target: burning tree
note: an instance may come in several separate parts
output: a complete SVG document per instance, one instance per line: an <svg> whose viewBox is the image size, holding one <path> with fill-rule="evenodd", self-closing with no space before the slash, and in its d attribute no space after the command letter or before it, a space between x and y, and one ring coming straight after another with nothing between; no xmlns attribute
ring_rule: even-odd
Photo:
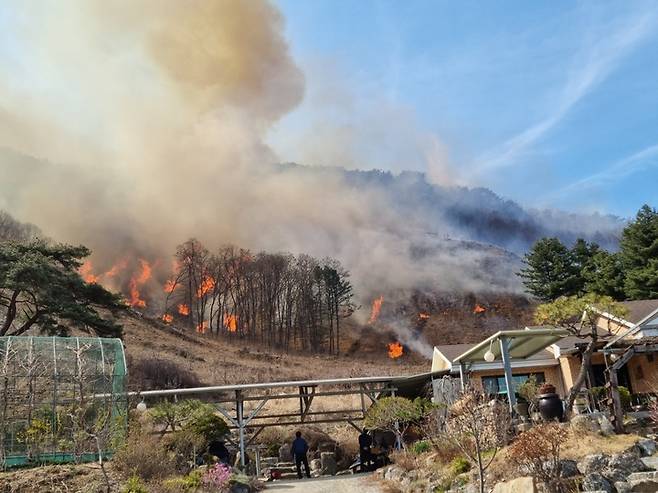
<svg viewBox="0 0 658 493"><path fill-rule="evenodd" d="M484 474L495 458L499 449L507 443L510 420L509 412L506 405L490 398L486 393L479 389L471 388L463 392L459 400L450 407L442 435L447 440L457 447L478 471L479 487L480 492L484 493Z"/></svg>
<svg viewBox="0 0 658 493"><path fill-rule="evenodd" d="M162 288L166 294L163 320L169 323L177 317L199 332L217 334L253 340L277 347L322 350L332 353L339 353L341 320L354 312L352 301L353 293L348 272L334 259L318 260L306 255L275 254L261 253L254 255L248 250L227 246L212 254L197 240L191 239L178 247L175 259L175 271Z"/></svg>
<svg viewBox="0 0 658 493"><path fill-rule="evenodd" d="M102 336L120 336L121 327L101 317L95 307L100 307L115 310L123 308L120 298L106 290L98 284L84 282L78 271L90 251L82 246L52 245L44 241L35 241L23 244L7 242L0 244L0 336L21 335L34 327L47 334L67 334L72 326Z"/></svg>

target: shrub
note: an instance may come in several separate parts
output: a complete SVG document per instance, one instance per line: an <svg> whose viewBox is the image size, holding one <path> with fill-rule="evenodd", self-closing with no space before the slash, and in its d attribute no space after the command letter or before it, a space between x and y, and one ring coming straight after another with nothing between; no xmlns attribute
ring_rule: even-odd
<svg viewBox="0 0 658 493"><path fill-rule="evenodd" d="M601 386L597 387L592 387L590 390L590 394L596 402L598 408L602 408L606 407L606 400L608 396L608 392L606 388ZM622 408L626 410L630 409L631 405L631 395L629 391L626 387L622 386L618 386L618 389Z"/></svg>
<svg viewBox="0 0 658 493"><path fill-rule="evenodd" d="M430 442L423 440L421 440L414 443L411 448L412 452L418 455L425 453L430 451L432 447Z"/></svg>
<svg viewBox="0 0 658 493"><path fill-rule="evenodd" d="M169 476L176 471L176 464L162 444L156 437L148 433L137 430L129 434L124 446L118 449L113 459L114 464L119 471L127 475L136 476L144 480L159 479Z"/></svg>
<svg viewBox="0 0 658 493"><path fill-rule="evenodd" d="M555 386L549 383L543 383L539 388L539 394L552 394L556 393L556 389Z"/></svg>
<svg viewBox="0 0 658 493"><path fill-rule="evenodd" d="M127 481L121 489L121 493L149 493L146 487L138 476L132 475Z"/></svg>
<svg viewBox="0 0 658 493"><path fill-rule="evenodd" d="M219 439L228 433L228 427L221 417L217 415L215 410L212 405L196 400L186 400L176 403L166 401L162 402L150 410L150 415L155 425L160 427L163 435L167 430L176 431L182 429L187 429L203 437L208 441Z"/></svg>
<svg viewBox="0 0 658 493"><path fill-rule="evenodd" d="M521 474L527 474L528 471L547 485L548 491L559 491L561 467L560 458L560 450L563 443L567 438L568 434L565 428L556 423L547 423L533 427L527 431L520 434L509 449L510 458L516 463Z"/></svg>
<svg viewBox="0 0 658 493"><path fill-rule="evenodd" d="M390 454L390 458L392 462L406 471L410 471L414 470L418 468L417 459L415 455L405 450L401 450L399 451L395 451Z"/></svg>
<svg viewBox="0 0 658 493"><path fill-rule="evenodd" d="M462 457L456 457L450 462L450 467L451 471L455 476L467 472L471 469L471 464L466 458Z"/></svg>
<svg viewBox="0 0 658 493"><path fill-rule="evenodd" d="M530 404L535 403L537 396L539 392L539 386L535 375L531 375L528 379L519 386L517 391L520 397Z"/></svg>
<svg viewBox="0 0 658 493"><path fill-rule="evenodd" d="M182 388L199 387L202 385L197 376L191 372L171 361L158 358L148 358L137 362L129 361L131 383L137 388L141 390Z"/></svg>
<svg viewBox="0 0 658 493"><path fill-rule="evenodd" d="M196 469L185 475L186 476L169 479L163 482L162 485L165 491L170 492L196 492L202 485L202 470Z"/></svg>
<svg viewBox="0 0 658 493"><path fill-rule="evenodd" d="M193 413L184 429L190 431L206 440L208 442L215 440L219 440L226 436L229 432L228 427L223 419L217 415L212 407L205 406L198 409Z"/></svg>
<svg viewBox="0 0 658 493"><path fill-rule="evenodd" d="M204 487L208 489L222 491L228 491L231 475L231 468L224 464L218 463L207 469L201 480Z"/></svg>
<svg viewBox="0 0 658 493"><path fill-rule="evenodd" d="M395 433L400 443L403 444L403 438L406 431L410 426L420 424L432 411L434 406L428 399L418 398L412 401L403 397L384 397L371 406L366 415L364 424L368 428L385 430Z"/></svg>
<svg viewBox="0 0 658 493"><path fill-rule="evenodd" d="M204 453L208 446L208 441L202 436L191 430L183 429L164 437L163 442L166 449L174 454L177 470L181 472L187 472L194 465L196 457Z"/></svg>

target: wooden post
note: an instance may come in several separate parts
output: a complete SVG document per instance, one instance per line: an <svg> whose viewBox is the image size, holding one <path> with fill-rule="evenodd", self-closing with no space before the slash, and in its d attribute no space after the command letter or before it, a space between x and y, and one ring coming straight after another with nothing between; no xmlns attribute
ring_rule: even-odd
<svg viewBox="0 0 658 493"><path fill-rule="evenodd" d="M616 433L624 433L623 418L623 410L619 393L617 369L613 365L609 371L609 381L612 400L613 414L614 417L613 422Z"/></svg>
<svg viewBox="0 0 658 493"><path fill-rule="evenodd" d="M503 363L505 380L506 384L510 411L512 415L514 415L516 402L512 372L509 351L509 341L507 337L500 337L500 346L502 359Z"/></svg>

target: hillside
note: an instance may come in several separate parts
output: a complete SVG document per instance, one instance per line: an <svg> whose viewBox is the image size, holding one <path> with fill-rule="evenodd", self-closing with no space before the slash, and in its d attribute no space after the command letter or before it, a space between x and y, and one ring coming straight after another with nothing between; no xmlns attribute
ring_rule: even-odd
<svg viewBox="0 0 658 493"><path fill-rule="evenodd" d="M287 353L269 349L246 340L198 334L192 330L167 324L129 309L116 320L124 326L124 339L130 367L151 359L166 360L195 375L202 385L214 385L322 378L411 374L429 371L431 363L421 343L431 349L432 345L479 341L487 335L498 330L521 327L531 323L532 304L524 297L490 293L486 294L457 296L444 293L431 294L416 292L405 298L398 292L399 300L384 301L378 320L372 324L360 324L350 318L345 323L340 356L293 352ZM388 343L401 341L405 350L401 357L393 359L388 356Z"/></svg>

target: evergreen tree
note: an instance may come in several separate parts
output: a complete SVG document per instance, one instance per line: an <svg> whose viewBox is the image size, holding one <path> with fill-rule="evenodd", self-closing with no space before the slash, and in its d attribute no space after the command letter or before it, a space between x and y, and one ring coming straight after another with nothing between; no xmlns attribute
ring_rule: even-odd
<svg viewBox="0 0 658 493"><path fill-rule="evenodd" d="M638 212L635 220L626 227L622 234L620 254L623 267L625 271L625 280L624 287L626 296L630 299L645 299L658 298L658 211L645 204Z"/></svg>
<svg viewBox="0 0 658 493"><path fill-rule="evenodd" d="M625 277L620 253L610 253L604 250L599 250L591 259L589 263L583 269L583 277L585 280L585 291L587 292L610 297L617 301L621 301L626 298L624 288Z"/></svg>
<svg viewBox="0 0 658 493"><path fill-rule="evenodd" d="M567 248L558 238L543 238L535 243L531 250L525 255L523 260L526 266L517 274L523 279L523 283L529 293L543 301L548 301L556 299L561 296L570 296L579 293L582 289L584 282L581 275L579 263L574 259L574 253Z"/></svg>
<svg viewBox="0 0 658 493"><path fill-rule="evenodd" d="M585 239L578 238L571 249L571 255L573 264L573 268L579 272L574 287L576 291L571 294L583 294L586 290L586 281L585 272L591 269L591 264L595 255L600 251L599 245L593 242L589 244Z"/></svg>
<svg viewBox="0 0 658 493"><path fill-rule="evenodd" d="M22 244L11 242L0 243L0 336L23 334L32 328L38 328L40 332L51 335L57 334L66 335L74 327L102 336L120 336L121 327L101 317L95 308L120 309L124 306L119 297L107 291L101 285L85 283L78 272L83 260L91 252L83 246L54 245L37 240Z"/></svg>

